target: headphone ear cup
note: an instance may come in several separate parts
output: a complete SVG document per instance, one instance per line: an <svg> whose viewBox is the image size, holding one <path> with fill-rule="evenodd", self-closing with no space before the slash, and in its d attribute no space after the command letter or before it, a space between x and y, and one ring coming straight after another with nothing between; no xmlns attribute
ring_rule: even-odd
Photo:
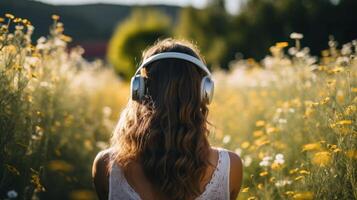
<svg viewBox="0 0 357 200"><path fill-rule="evenodd" d="M201 101L207 103L205 104L210 104L212 100L214 91L214 83L210 76L206 75L208 76L203 77L202 81L201 82Z"/></svg>
<svg viewBox="0 0 357 200"><path fill-rule="evenodd" d="M145 93L145 78L140 75L137 75L131 78L131 96L132 100L139 101L143 100Z"/></svg>

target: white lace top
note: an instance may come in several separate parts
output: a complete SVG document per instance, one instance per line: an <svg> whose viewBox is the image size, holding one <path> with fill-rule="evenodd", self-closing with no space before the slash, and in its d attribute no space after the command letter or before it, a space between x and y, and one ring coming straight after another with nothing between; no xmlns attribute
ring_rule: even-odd
<svg viewBox="0 0 357 200"><path fill-rule="evenodd" d="M230 159L227 151L223 149L218 149L218 161L217 166L215 170L212 175L210 182L206 185L205 190L196 200L228 200L230 192L229 187ZM125 178L124 174L118 165L113 165L109 178L109 200L141 200L139 194L130 186Z"/></svg>

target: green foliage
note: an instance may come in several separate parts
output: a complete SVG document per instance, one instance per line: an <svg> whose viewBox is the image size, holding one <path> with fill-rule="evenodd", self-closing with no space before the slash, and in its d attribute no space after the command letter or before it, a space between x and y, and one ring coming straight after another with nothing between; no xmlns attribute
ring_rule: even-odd
<svg viewBox="0 0 357 200"><path fill-rule="evenodd" d="M226 37L230 31L229 28L230 19L223 6L217 6L214 3L206 8L202 10L197 10L191 7L183 8L180 14L179 22L175 30L176 37L182 37L197 42L198 47L201 49L205 59L209 65L216 67L220 67L227 66L228 60L230 53L230 47L228 44Z"/></svg>
<svg viewBox="0 0 357 200"><path fill-rule="evenodd" d="M166 37L170 35L169 27L170 25L170 20L167 16L160 12L155 10L147 9L149 10L135 10L128 19L123 22L118 26L113 35L109 43L108 52L107 57L109 61L114 67L115 71L120 75L126 79L130 78L134 74L135 70L141 59L141 53L147 46L152 44L158 39L162 37Z"/></svg>

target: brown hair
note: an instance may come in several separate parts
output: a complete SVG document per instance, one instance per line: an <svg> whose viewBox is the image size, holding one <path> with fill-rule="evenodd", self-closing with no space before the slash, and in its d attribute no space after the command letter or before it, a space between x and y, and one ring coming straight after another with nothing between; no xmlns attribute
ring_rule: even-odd
<svg viewBox="0 0 357 200"><path fill-rule="evenodd" d="M200 86L201 80L205 73L193 64L184 60L174 59L163 59L149 64L146 68L146 72L148 88L148 94L147 99L140 103L130 100L121 115L117 126L112 137L113 156L111 160L124 168L132 161L138 161L141 165L147 178L161 194L172 199L191 199L201 195L200 182L203 177L208 164L207 160L209 151L207 121L208 109L205 103L200 101ZM179 52L188 54L202 60L196 47L188 42L169 38L158 42L143 52L143 60L155 54L165 52Z"/></svg>

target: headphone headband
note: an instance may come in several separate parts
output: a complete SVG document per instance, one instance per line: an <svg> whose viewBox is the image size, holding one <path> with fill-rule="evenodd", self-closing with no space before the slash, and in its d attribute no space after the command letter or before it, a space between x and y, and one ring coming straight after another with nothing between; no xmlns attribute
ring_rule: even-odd
<svg viewBox="0 0 357 200"><path fill-rule="evenodd" d="M144 60L141 65L140 65L136 71L134 76L138 74L142 68L153 62L161 59L170 58L175 58L183 60L190 62L194 64L198 67L204 71L205 71L208 76L212 76L210 72L204 63L200 60L190 55L184 53L172 52L165 52L163 53L159 53L152 56Z"/></svg>

